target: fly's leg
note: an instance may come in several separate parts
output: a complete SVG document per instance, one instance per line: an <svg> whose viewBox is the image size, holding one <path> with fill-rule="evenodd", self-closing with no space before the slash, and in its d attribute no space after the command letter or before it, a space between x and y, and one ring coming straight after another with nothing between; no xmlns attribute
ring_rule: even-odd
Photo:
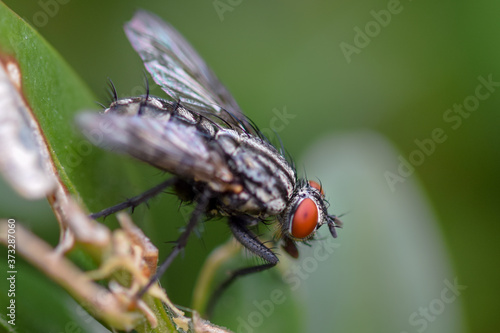
<svg viewBox="0 0 500 333"><path fill-rule="evenodd" d="M236 239L249 250L263 259L268 263L260 265L247 267L231 272L229 277L219 285L219 286L212 295L208 303L206 312L208 317L210 317L214 309L216 302L225 290L239 277L263 271L273 267L277 264L279 260L276 255L259 240L246 226L248 224L242 217L233 217L229 219L229 227Z"/></svg>
<svg viewBox="0 0 500 333"><path fill-rule="evenodd" d="M91 214L90 217L94 219L101 217L106 217L124 209L131 207L133 209L142 203L154 197L160 193L166 188L172 186L177 180L177 178L173 177L156 186L144 192L121 203L111 207L109 207L99 212Z"/></svg>
<svg viewBox="0 0 500 333"><path fill-rule="evenodd" d="M205 212L210 199L209 191L207 190L201 193L197 199L197 204L185 229L175 243L175 245L172 251L158 268L154 276L150 278L149 282L134 296L136 300L141 298L147 291L166 271L172 262L183 249L186 246L188 238L191 233L195 228L197 224Z"/></svg>

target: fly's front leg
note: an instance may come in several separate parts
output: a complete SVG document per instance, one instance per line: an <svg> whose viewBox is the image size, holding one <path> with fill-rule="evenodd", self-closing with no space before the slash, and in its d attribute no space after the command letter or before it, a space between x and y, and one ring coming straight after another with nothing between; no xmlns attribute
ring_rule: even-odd
<svg viewBox="0 0 500 333"><path fill-rule="evenodd" d="M260 265L247 267L231 272L229 277L224 281L220 285L211 296L207 308L207 316L211 317L215 304L224 291L239 277L254 273L260 272L273 267L279 262L279 258L256 237L246 226L249 223L243 217L231 217L229 220L229 227L236 239L249 250L263 259L268 263Z"/></svg>

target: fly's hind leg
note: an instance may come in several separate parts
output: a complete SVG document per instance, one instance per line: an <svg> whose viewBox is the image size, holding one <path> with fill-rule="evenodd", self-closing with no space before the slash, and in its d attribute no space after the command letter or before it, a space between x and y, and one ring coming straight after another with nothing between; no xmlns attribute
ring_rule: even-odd
<svg viewBox="0 0 500 333"><path fill-rule="evenodd" d="M216 302L225 290L239 277L254 273L260 272L266 270L275 266L279 261L278 257L257 238L246 226L248 223L243 217L231 217L229 220L229 227L236 239L249 250L263 259L268 263L260 265L247 267L231 272L229 277L221 283L212 295L208 303L206 312L208 317L210 317L214 309Z"/></svg>
<svg viewBox="0 0 500 333"><path fill-rule="evenodd" d="M124 209L131 207L133 209L140 204L145 202L159 194L164 190L169 187L175 184L178 178L172 177L156 186L144 192L125 201L121 203L105 209L99 212L91 214L90 217L94 219L101 217L106 217Z"/></svg>

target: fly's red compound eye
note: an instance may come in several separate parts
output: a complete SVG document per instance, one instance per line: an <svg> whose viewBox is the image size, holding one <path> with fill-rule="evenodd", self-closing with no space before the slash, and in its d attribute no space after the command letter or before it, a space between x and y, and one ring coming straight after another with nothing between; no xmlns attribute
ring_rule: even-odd
<svg viewBox="0 0 500 333"><path fill-rule="evenodd" d="M321 186L321 185L314 181L310 180L309 181L309 185L314 188L318 190L321 194L322 195L324 196L324 192Z"/></svg>
<svg viewBox="0 0 500 333"><path fill-rule="evenodd" d="M314 201L310 198L306 198L300 202L293 216L291 223L290 232L292 236L296 238L301 239L308 237L315 229L317 225L318 219L318 210L316 205Z"/></svg>

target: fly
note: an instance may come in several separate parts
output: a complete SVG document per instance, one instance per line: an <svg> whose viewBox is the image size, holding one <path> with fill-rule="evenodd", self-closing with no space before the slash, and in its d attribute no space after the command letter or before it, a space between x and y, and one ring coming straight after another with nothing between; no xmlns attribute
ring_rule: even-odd
<svg viewBox="0 0 500 333"><path fill-rule="evenodd" d="M186 227L175 244L174 248L145 287L138 293L139 298L165 272L172 261L186 245L189 235L203 217L225 216L233 236L247 249L264 260L263 264L236 270L215 290L208 307L209 312L220 294L238 277L268 269L278 264L278 257L251 231L257 224L272 220L277 222L275 239L291 257L298 257L297 243L311 240L321 225L328 225L331 235L337 237L336 228L342 225L337 216L328 214L328 205L321 185L316 182L298 179L294 164L285 157L283 149L276 149L243 113L231 95L192 47L172 26L147 11L138 11L130 22L125 25L125 32L133 47L137 51L155 82L168 94L170 101L148 95L119 99L114 92L114 101L101 113L81 113L76 121L87 134L99 130L102 135L98 146L129 155L173 175L163 183L127 201L92 215L95 218L108 215L129 207L134 207L158 194L168 187L172 187L180 198L197 204Z"/></svg>

